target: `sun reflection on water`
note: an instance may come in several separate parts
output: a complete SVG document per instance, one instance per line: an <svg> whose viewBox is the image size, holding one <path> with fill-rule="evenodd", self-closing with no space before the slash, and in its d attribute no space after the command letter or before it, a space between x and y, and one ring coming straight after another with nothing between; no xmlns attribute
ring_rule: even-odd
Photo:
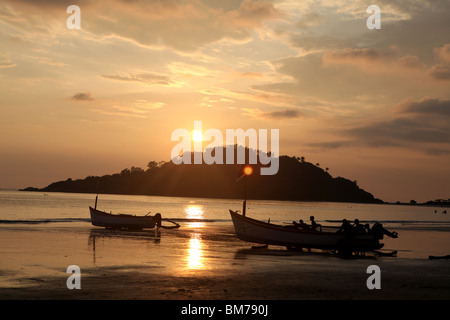
<svg viewBox="0 0 450 320"><path fill-rule="evenodd" d="M199 230L192 230L191 236L189 240L188 246L187 259L187 269L193 270L197 270L202 269L206 266L204 264L203 249L203 243L201 233L195 232ZM205 226L204 222L202 222L204 212L201 206L192 204L193 205L189 205L185 208L186 218L189 219L193 219L188 223L189 227L194 229L201 228Z"/></svg>
<svg viewBox="0 0 450 320"><path fill-rule="evenodd" d="M197 221L189 223L190 228L191 227L203 227L204 223L200 221L203 219L203 211L201 206L195 205L189 205L186 209L185 207L186 218L195 220L199 220Z"/></svg>
<svg viewBox="0 0 450 320"><path fill-rule="evenodd" d="M197 233L193 233L189 242L188 254L187 259L187 267L190 269L203 269L204 267L204 259L202 251L203 243L202 245L201 235Z"/></svg>

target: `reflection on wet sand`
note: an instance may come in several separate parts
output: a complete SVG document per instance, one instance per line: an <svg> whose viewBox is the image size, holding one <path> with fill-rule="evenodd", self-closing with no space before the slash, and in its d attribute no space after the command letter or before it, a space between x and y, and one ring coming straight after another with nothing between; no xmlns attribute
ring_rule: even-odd
<svg viewBox="0 0 450 320"><path fill-rule="evenodd" d="M205 268L205 263L203 253L203 246L204 246L201 234L192 230L193 231L190 236L186 258L187 262L186 266L188 270L200 270ZM185 208L186 218L189 219L203 219L203 210L201 206L197 205L190 205ZM190 222L187 227L195 229L200 228L206 227L204 222Z"/></svg>
<svg viewBox="0 0 450 320"><path fill-rule="evenodd" d="M203 245L201 237L202 236L198 233L193 233L190 240L189 241L188 253L187 258L187 268L190 269L194 269L198 270L204 268L204 260L203 253L202 249Z"/></svg>
<svg viewBox="0 0 450 320"><path fill-rule="evenodd" d="M125 230L105 229L91 229L88 240L88 247L92 246L93 258L93 262L95 266L96 260L96 241L101 240L107 239L130 240L134 240L148 241L154 243L159 243L161 239L159 230L155 229L156 230L129 231Z"/></svg>

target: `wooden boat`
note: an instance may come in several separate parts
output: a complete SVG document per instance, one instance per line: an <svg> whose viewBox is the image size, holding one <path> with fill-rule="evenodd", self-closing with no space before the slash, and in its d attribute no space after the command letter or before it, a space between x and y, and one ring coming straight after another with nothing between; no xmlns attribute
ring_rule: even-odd
<svg viewBox="0 0 450 320"><path fill-rule="evenodd" d="M92 225L101 227L112 228L134 229L155 228L155 226L160 227L162 218L160 214L158 213L153 216L138 216L127 214L114 214L101 211L91 207L89 207L90 211L91 221Z"/></svg>
<svg viewBox="0 0 450 320"><path fill-rule="evenodd" d="M338 233L336 228L329 231L321 231L300 229L293 226L288 226L278 225L253 219L229 209L231 215L237 237L244 241L262 244L284 246L297 249L305 248L326 249L337 250L338 252L345 253L373 251L382 248L384 244L380 243L379 239L382 239L382 235L373 233L354 233L350 235L343 233ZM328 229L324 226L321 230Z"/></svg>
<svg viewBox="0 0 450 320"><path fill-rule="evenodd" d="M89 206L91 221L92 225L102 227L109 228L126 229L141 230L147 228L153 229L154 227L170 229L173 228L178 228L181 226L179 224L173 221L167 219L163 219L160 213L157 213L153 216L148 215L144 216L139 216L128 214L116 214L108 213L103 211L97 210L97 198L96 196L95 207L93 208ZM173 226L162 226L161 223L163 221L167 221L175 225Z"/></svg>

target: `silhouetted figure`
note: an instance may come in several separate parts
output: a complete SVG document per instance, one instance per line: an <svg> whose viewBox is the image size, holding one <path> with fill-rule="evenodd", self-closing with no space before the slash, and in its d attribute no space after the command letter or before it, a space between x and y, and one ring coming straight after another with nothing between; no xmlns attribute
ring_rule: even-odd
<svg viewBox="0 0 450 320"><path fill-rule="evenodd" d="M349 222L345 219L343 219L342 223L339 229L338 229L337 233L343 233L347 235L351 235L353 232L353 228Z"/></svg>
<svg viewBox="0 0 450 320"><path fill-rule="evenodd" d="M310 218L311 224L311 228L312 230L316 230L317 228L321 228L321 225L317 223L316 223L314 219L315 219L314 216L311 216Z"/></svg>
<svg viewBox="0 0 450 320"><path fill-rule="evenodd" d="M364 226L363 225L359 223L359 219L355 219L353 226L355 232L358 233L365 233L365 231L366 231Z"/></svg>
<svg viewBox="0 0 450 320"><path fill-rule="evenodd" d="M384 234L385 235L386 235L393 238L397 238L398 237L398 233L396 232L390 232L384 228L382 224L377 222L376 222L372 228L372 232L374 233L377 238L382 239Z"/></svg>
<svg viewBox="0 0 450 320"><path fill-rule="evenodd" d="M298 223L295 221L293 221L293 223L297 228L304 229L309 229L309 227L301 218Z"/></svg>
<svg viewBox="0 0 450 320"><path fill-rule="evenodd" d="M160 213L156 213L154 217L156 226L159 228L161 227L161 225L162 217Z"/></svg>

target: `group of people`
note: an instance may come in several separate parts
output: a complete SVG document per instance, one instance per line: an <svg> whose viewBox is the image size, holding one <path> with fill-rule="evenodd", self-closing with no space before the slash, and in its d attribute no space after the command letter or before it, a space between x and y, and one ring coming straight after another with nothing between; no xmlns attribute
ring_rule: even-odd
<svg viewBox="0 0 450 320"><path fill-rule="evenodd" d="M317 223L316 222L314 216L310 216L310 219L311 225L306 224L301 218L299 221L300 222L293 221L294 226L295 226L298 228L306 230L313 230L317 231L318 228L321 232L321 225Z"/></svg>
<svg viewBox="0 0 450 320"><path fill-rule="evenodd" d="M396 232L390 232L384 228L382 224L377 222L370 228L369 224L361 224L359 219L355 219L352 225L347 219L343 219L342 223L337 232L338 233L342 233L346 235L350 235L364 233L372 233L379 236L381 238L383 234L397 239L398 235ZM294 226L300 229L318 231L322 231L322 226L316 222L314 216L311 216L310 219L311 224L309 225L305 223L301 218L299 222L293 221Z"/></svg>
<svg viewBox="0 0 450 320"><path fill-rule="evenodd" d="M358 219L355 219L353 226L347 219L343 219L342 225L341 226L338 230L337 232L340 233L342 232L346 234L361 233L366 233L370 232L370 228L369 224L361 225Z"/></svg>
<svg viewBox="0 0 450 320"><path fill-rule="evenodd" d="M369 224L364 225L360 224L358 219L355 219L353 226L344 218L341 227L337 230L338 233L342 232L347 235L351 235L361 233L369 233L374 234L377 238L381 239L383 235L386 235L393 238L397 238L399 233L395 232L391 232L385 229L381 223L377 222L370 228Z"/></svg>

